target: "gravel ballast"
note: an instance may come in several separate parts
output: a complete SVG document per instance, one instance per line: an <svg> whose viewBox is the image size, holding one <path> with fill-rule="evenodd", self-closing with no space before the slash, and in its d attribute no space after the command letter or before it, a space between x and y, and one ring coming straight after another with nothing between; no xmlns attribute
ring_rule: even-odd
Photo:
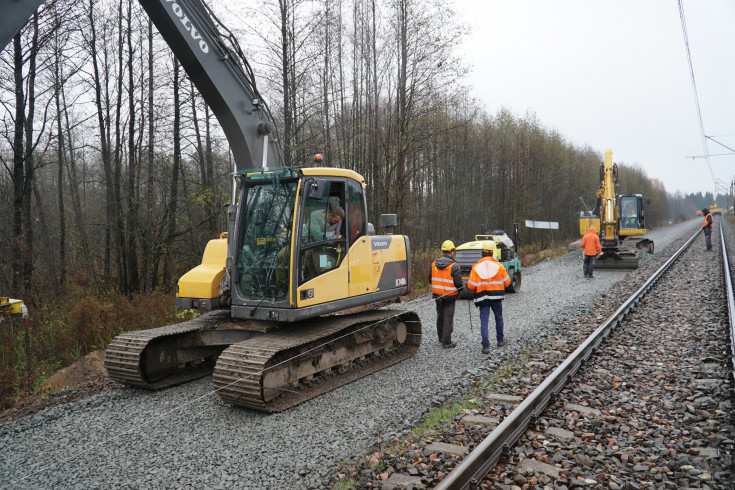
<svg viewBox="0 0 735 490"><path fill-rule="evenodd" d="M527 431L514 449L515 464L500 464L486 481L488 487L530 483L556 488L582 486L594 488L730 488L734 431L732 424L732 379L730 375L727 309L723 299L720 247L716 245L713 252L705 252L701 235L615 330L610 337L561 391L532 430ZM719 238L719 231L713 234L713 241Z"/></svg>
<svg viewBox="0 0 735 490"><path fill-rule="evenodd" d="M601 295L632 272L600 269L593 280L583 279L581 252L571 252L565 256L523 269L523 287L519 293L507 295L504 304L507 346L493 349L490 355L481 354L478 311L463 299L456 305L454 349L443 349L436 340L434 302L426 296L395 307L415 310L422 319L424 340L415 357L281 413L270 415L227 405L213 392L211 377L157 392L126 388L97 395L75 403L54 407L23 419L0 425L0 480L5 488L107 488L111 487L152 488L302 488L328 486L328 471L344 461L359 456L376 444L405 434L433 408L466 392L475 381L489 375L523 349L553 335L558 328L593 310ZM671 252L667 245L696 231L700 220L694 220L649 233L658 251L652 256L641 253L641 264Z"/></svg>

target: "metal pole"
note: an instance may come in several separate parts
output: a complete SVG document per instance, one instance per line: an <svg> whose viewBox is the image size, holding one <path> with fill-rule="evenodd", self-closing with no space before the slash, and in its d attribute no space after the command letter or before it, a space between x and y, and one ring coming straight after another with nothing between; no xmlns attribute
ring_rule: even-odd
<svg viewBox="0 0 735 490"><path fill-rule="evenodd" d="M469 317L470 321L471 331L473 331L473 327L471 310L471 306L469 300L468 302L468 309Z"/></svg>

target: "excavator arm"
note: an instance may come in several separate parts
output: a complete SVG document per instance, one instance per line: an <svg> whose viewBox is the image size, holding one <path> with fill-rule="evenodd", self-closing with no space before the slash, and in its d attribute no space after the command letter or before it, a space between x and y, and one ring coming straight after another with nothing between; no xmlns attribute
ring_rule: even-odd
<svg viewBox="0 0 735 490"><path fill-rule="evenodd" d="M247 62L230 34L201 0L139 0L141 5L188 74L217 118L226 135L238 170L260 167L277 167L282 165L274 124L266 104L257 91L253 75ZM4 48L27 21L35 9L42 4L44 0L0 0L0 49Z"/></svg>
<svg viewBox="0 0 735 490"><path fill-rule="evenodd" d="M617 171L617 167L612 160L612 150L608 149L605 152L605 160L602 172L602 184L597 194L600 205L599 211L601 219L601 227L600 232L601 240L606 248L614 248L618 246L617 225L616 197Z"/></svg>

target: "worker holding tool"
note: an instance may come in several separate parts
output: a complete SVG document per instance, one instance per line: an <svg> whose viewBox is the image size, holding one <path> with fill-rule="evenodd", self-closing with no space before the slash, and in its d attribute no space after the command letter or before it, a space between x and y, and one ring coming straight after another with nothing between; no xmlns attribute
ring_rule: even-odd
<svg viewBox="0 0 735 490"><path fill-rule="evenodd" d="M713 218L708 208L703 208L702 212L704 216L704 220L702 226L705 238L706 246L706 250L712 250L711 236L712 230Z"/></svg>
<svg viewBox="0 0 735 490"><path fill-rule="evenodd" d="M430 280L432 295L435 300L437 317L436 323L438 337L444 349L456 347L456 343L452 341L453 325L456 300L459 298L459 292L464 287L459 265L454 259L456 248L451 240L445 240L441 247L443 255L432 263Z"/></svg>
<svg viewBox="0 0 735 490"><path fill-rule="evenodd" d="M581 246L584 250L584 254L583 269L585 278L594 278L594 270L595 262L601 251L600 241L594 226L590 226L581 241Z"/></svg>
<svg viewBox="0 0 735 490"><path fill-rule="evenodd" d="M502 301L505 295L505 288L511 285L511 279L504 266L495 259L493 255L494 245L493 241L487 240L482 243L482 258L473 265L468 282L468 287L474 294L474 303L480 310L482 345L482 353L490 354L490 346L488 328L490 308L494 311L497 346L502 347L506 343L504 337L504 325L502 309Z"/></svg>

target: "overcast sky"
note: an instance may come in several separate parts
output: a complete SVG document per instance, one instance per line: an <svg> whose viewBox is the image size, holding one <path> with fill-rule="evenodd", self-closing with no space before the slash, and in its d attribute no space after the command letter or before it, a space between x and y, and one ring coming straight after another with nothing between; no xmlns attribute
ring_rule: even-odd
<svg viewBox="0 0 735 490"><path fill-rule="evenodd" d="M601 153L611 147L614 162L640 166L649 177L661 179L669 192L727 191L735 176L735 155L710 157L711 170L704 158L690 158L704 153L677 0L454 0L471 33L461 48L472 67L473 94L480 99L491 114L503 106L520 116L529 111L535 112L542 126L556 130L569 142L578 146L588 145ZM735 150L735 0L683 0L689 44L705 134ZM709 155L734 152L708 140Z"/></svg>

